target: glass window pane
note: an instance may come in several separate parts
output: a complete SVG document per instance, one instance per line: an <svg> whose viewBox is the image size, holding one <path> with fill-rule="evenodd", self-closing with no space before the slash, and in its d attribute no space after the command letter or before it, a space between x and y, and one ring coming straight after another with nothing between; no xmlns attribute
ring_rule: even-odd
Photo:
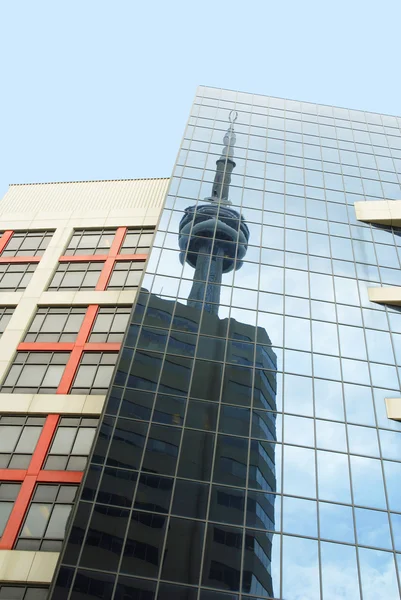
<svg viewBox="0 0 401 600"><path fill-rule="evenodd" d="M18 426L4 425L0 425L0 452L5 453L9 453L13 452L18 439L22 428Z"/></svg>
<svg viewBox="0 0 401 600"><path fill-rule="evenodd" d="M0 501L0 536L3 534L4 528L8 520L10 514L13 507L13 502L8 502Z"/></svg>
<svg viewBox="0 0 401 600"><path fill-rule="evenodd" d="M52 387L57 388L59 384L64 371L65 367L64 365L50 365L47 370L44 378L41 384L41 387Z"/></svg>
<svg viewBox="0 0 401 600"><path fill-rule="evenodd" d="M96 429L92 428L80 428L77 435L72 451L72 455L88 455L90 451L96 431Z"/></svg>
<svg viewBox="0 0 401 600"><path fill-rule="evenodd" d="M70 453L72 446L76 433L76 428L72 427L59 427L56 433L50 452L50 454L59 454L66 455Z"/></svg>
<svg viewBox="0 0 401 600"><path fill-rule="evenodd" d="M100 365L93 383L93 388L106 388L108 387L114 370L114 366Z"/></svg>
<svg viewBox="0 0 401 600"><path fill-rule="evenodd" d="M26 520L21 533L21 537L36 538L41 538L45 532L46 526L51 514L52 506L51 504L38 504L34 503L29 508Z"/></svg>
<svg viewBox="0 0 401 600"><path fill-rule="evenodd" d="M71 511L72 506L68 505L56 505L53 509L46 532L45 538L62 539L64 538L67 521Z"/></svg>
<svg viewBox="0 0 401 600"><path fill-rule="evenodd" d="M28 426L30 427L25 427L20 438L17 446L15 451L19 453L33 453L39 437L43 427L38 427Z"/></svg>

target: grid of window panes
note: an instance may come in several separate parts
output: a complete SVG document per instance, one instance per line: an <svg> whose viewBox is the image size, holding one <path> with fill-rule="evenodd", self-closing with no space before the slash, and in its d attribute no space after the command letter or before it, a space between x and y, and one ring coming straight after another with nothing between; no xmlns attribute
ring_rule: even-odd
<svg viewBox="0 0 401 600"><path fill-rule="evenodd" d="M15 308L13 307L8 307L2 306L4 307L0 307L0 335L2 335L10 320Z"/></svg>
<svg viewBox="0 0 401 600"><path fill-rule="evenodd" d="M113 269L110 279L107 286L107 289L137 289L142 276L144 261L124 261L115 263Z"/></svg>
<svg viewBox="0 0 401 600"><path fill-rule="evenodd" d="M129 228L125 236L120 252L122 254L147 254L151 245L154 235L154 228Z"/></svg>
<svg viewBox="0 0 401 600"><path fill-rule="evenodd" d="M37 264L27 263L11 263L9 264L5 263L0 265L0 291L4 292L9 291L21 291L26 288L36 268Z"/></svg>
<svg viewBox="0 0 401 600"><path fill-rule="evenodd" d="M11 367L1 387L1 392L32 393L56 393L70 355L66 352L20 352L16 353ZM118 352L84 352L81 359L71 390L72 394L106 394L118 355Z"/></svg>
<svg viewBox="0 0 401 600"><path fill-rule="evenodd" d="M379 285L400 285L400 230L356 221L353 203L360 200L401 199L401 119L387 116L200 87L188 125L143 283L145 292L140 295L118 367L52 597L66 598L67 590L84 591L95 581L106 596L117 597L123 584L151 599L233 600L259 598L324 600L342 595L357 600L368 597L398 598L400 594L401 544L401 424L387 418L384 399L400 394L401 309L369 302L367 289ZM192 287L194 270L178 257L177 236L185 209L209 197L231 109L238 112L230 193L231 207L242 214L250 230L249 244L242 268L223 275L218 325L210 316L184 304Z"/></svg>
<svg viewBox="0 0 401 600"><path fill-rule="evenodd" d="M114 229L80 229L75 231L69 243L65 252L65 255L79 255L108 254L112 245L116 231L115 227Z"/></svg>
<svg viewBox="0 0 401 600"><path fill-rule="evenodd" d="M4 250L2 251L1 256L3 257L42 256L44 253L51 239L54 232L51 230L45 230L43 231L14 231Z"/></svg>
<svg viewBox="0 0 401 600"><path fill-rule="evenodd" d="M34 416L4 415L0 415L0 468L21 469L26 469L29 465L45 421L45 417Z"/></svg>
<svg viewBox="0 0 401 600"><path fill-rule="evenodd" d="M81 326L87 309L86 307L39 307L37 310L33 320L29 327L24 339L25 342L74 342Z"/></svg>
<svg viewBox="0 0 401 600"><path fill-rule="evenodd" d="M13 363L1 387L1 392L32 393L55 393L59 384L69 357L69 353L63 352L17 352L14 358Z"/></svg>
<svg viewBox="0 0 401 600"><path fill-rule="evenodd" d="M131 311L131 307L100 307L96 316L95 322L89 337L89 342L98 343L117 343L122 341L128 322Z"/></svg>
<svg viewBox="0 0 401 600"><path fill-rule="evenodd" d="M87 459L91 449L98 422L98 418L82 417L69 417L61 417L44 466L45 470L64 470L81 471L85 470Z"/></svg>
<svg viewBox="0 0 401 600"><path fill-rule="evenodd" d="M71 394L106 394L109 386L116 362L118 354L117 352L84 352L81 359L79 366L70 391Z"/></svg>
<svg viewBox="0 0 401 600"><path fill-rule="evenodd" d="M15 549L20 550L29 550L60 551L65 533L66 524L72 508L78 487L74 485L37 484L23 524L20 531L15 545Z"/></svg>
<svg viewBox="0 0 401 600"><path fill-rule="evenodd" d="M91 290L95 289L99 279L100 274L104 265L103 262L64 262L58 264L52 280L49 285L48 290Z"/></svg>
<svg viewBox="0 0 401 600"><path fill-rule="evenodd" d="M48 587L39 586L31 585L23 586L16 584L6 584L0 585L0 600L46 600L48 593Z"/></svg>

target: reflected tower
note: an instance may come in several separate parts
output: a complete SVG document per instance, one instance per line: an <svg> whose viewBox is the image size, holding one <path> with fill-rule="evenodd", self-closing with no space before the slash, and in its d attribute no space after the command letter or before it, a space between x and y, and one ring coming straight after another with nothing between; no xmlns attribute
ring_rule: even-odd
<svg viewBox="0 0 401 600"><path fill-rule="evenodd" d="M180 259L195 269L191 290L186 303L142 289L138 296L113 382L88 474L82 492L82 498L96 498L90 524L91 534L80 539L80 514L75 514L52 598L62 600L59 591L72 586L68 576L71 560L79 562L80 586L88 588L97 583L106 571L117 570L116 560L120 561L118 584L136 590L130 597L158 600L227 600L226 592L252 594L254 599L273 597L272 562L275 521L276 476L275 469L277 359L267 331L262 327L218 314L223 273L252 267L252 263L243 262L251 236L243 214L229 206L229 189L234 163L234 123L237 113L232 113L222 152L217 162L211 196L185 209L177 231L176 223L170 232L179 237ZM107 465L99 481L101 465ZM109 599L119 598L116 589Z"/></svg>
<svg viewBox="0 0 401 600"><path fill-rule="evenodd" d="M229 193L232 172L236 165L234 161L234 149L236 138L234 130L234 123L237 117L237 112L231 110L230 117L230 125L223 139L224 144L221 156L216 162L216 171L211 196L206 198L207 204L198 204L186 208L184 216L180 222L179 235L180 259L182 263L185 261L195 269L193 285L187 301L188 306L201 307L204 302L204 310L211 313L218 314L222 275L231 271L240 269L247 250L249 238L249 230L243 217L239 212L230 208Z"/></svg>

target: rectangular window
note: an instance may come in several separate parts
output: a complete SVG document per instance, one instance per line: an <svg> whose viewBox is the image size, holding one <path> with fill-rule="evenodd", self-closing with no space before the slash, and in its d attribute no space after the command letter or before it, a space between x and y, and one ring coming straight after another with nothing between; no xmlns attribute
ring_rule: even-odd
<svg viewBox="0 0 401 600"><path fill-rule="evenodd" d="M83 255L108 254L112 245L116 231L114 227L113 229L99 229L89 230L81 229L75 231L71 239L65 252L65 255Z"/></svg>
<svg viewBox="0 0 401 600"><path fill-rule="evenodd" d="M150 246L152 242L154 235L154 228L131 228L128 229L123 242L120 252L122 254L148 254Z"/></svg>
<svg viewBox="0 0 401 600"><path fill-rule="evenodd" d="M106 394L110 383L111 377L113 373L118 354L115 352L84 352L71 389L71 394Z"/></svg>
<svg viewBox="0 0 401 600"><path fill-rule="evenodd" d="M69 357L69 353L59 352L17 352L12 365L0 390L4 392L31 393L56 393L59 384Z"/></svg>
<svg viewBox="0 0 401 600"><path fill-rule="evenodd" d="M53 235L54 231L45 230L41 231L19 231L14 232L1 254L2 257L29 256L42 256L44 253Z"/></svg>
<svg viewBox="0 0 401 600"><path fill-rule="evenodd" d="M45 417L0 415L0 469L26 469L29 465L35 448L45 422Z"/></svg>
<svg viewBox="0 0 401 600"><path fill-rule="evenodd" d="M131 309L128 307L100 307L97 314L96 319L89 338L89 342L100 343L110 342L111 343L116 343L121 342L127 327Z"/></svg>
<svg viewBox="0 0 401 600"><path fill-rule="evenodd" d="M99 276L102 270L104 263L102 262L73 262L71 263L59 263L56 271L48 288L50 290L94 290L98 282Z"/></svg>
<svg viewBox="0 0 401 600"><path fill-rule="evenodd" d="M27 550L60 551L61 549L67 523L74 501L78 486L74 485L57 485L37 484L33 497L26 514L15 548L19 550Z"/></svg>
<svg viewBox="0 0 401 600"><path fill-rule="evenodd" d="M113 269L107 288L108 289L137 289L142 275L144 265L144 261L125 261L123 262L116 262Z"/></svg>
<svg viewBox="0 0 401 600"><path fill-rule="evenodd" d="M25 342L74 342L81 326L86 312L86 307L39 307L37 311L26 335L24 339Z"/></svg>
<svg viewBox="0 0 401 600"><path fill-rule="evenodd" d="M4 263L0 265L0 292L11 291L19 291L24 290L27 286L36 268L36 264L28 263Z"/></svg>
<svg viewBox="0 0 401 600"><path fill-rule="evenodd" d="M4 333L4 331L8 324L15 309L14 307L0 307L0 335Z"/></svg>
<svg viewBox="0 0 401 600"><path fill-rule="evenodd" d="M45 464L44 469L49 470L63 470L82 471L86 468L87 457L90 452L98 423L98 418L78 417L62 417L59 423L50 449Z"/></svg>

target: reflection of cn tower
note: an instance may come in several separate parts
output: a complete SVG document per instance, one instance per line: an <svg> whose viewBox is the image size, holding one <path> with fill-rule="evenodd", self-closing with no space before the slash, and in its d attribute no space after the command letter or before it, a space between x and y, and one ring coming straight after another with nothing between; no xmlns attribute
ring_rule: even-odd
<svg viewBox="0 0 401 600"><path fill-rule="evenodd" d="M185 214L180 223L179 237L180 257L181 263L185 260L195 269L193 285L188 298L187 305L201 308L204 302L204 310L218 315L222 278L222 274L241 268L243 259L246 253L249 239L249 230L242 215L227 206L231 204L228 198L231 174L235 166L233 158L233 150L236 138L233 127L238 114L232 110L230 114L230 125L224 137L224 145L222 153L216 164L216 171L212 191L212 196L205 199L210 203L192 206L185 209Z"/></svg>

